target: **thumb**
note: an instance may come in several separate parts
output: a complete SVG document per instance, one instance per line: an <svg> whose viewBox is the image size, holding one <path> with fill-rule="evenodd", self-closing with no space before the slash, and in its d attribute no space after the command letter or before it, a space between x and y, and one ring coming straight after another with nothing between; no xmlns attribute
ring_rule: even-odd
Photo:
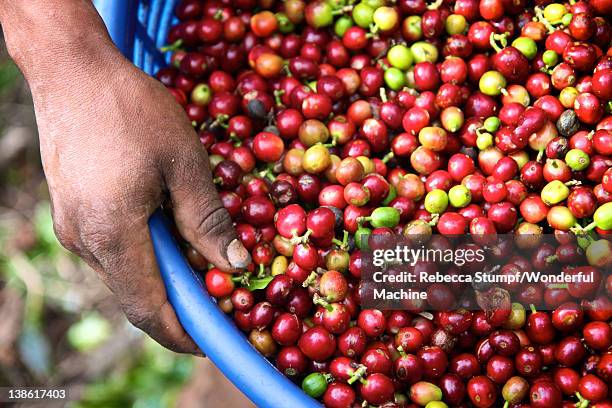
<svg viewBox="0 0 612 408"><path fill-rule="evenodd" d="M180 233L193 247L218 268L227 272L236 272L246 268L251 261L250 254L237 237L229 214L222 204L215 189L212 179L208 157L204 151L199 146L193 149L186 148L181 150L182 158L170 160L170 168L165 172L166 182L172 200L174 217Z"/></svg>

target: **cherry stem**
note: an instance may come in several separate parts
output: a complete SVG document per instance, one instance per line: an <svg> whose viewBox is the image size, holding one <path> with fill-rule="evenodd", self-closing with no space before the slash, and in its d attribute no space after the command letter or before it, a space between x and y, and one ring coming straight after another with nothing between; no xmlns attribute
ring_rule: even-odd
<svg viewBox="0 0 612 408"><path fill-rule="evenodd" d="M381 161L384 163L388 163L387 162L395 157L393 151L391 151L384 156Z"/></svg>
<svg viewBox="0 0 612 408"><path fill-rule="evenodd" d="M533 312L531 313L537 313L537 310L534 304L530 304L529 306L531 311Z"/></svg>
<svg viewBox="0 0 612 408"><path fill-rule="evenodd" d="M553 255L549 256L545 259L547 263L552 263L556 261L557 259L558 261L558 256L556 255Z"/></svg>
<svg viewBox="0 0 612 408"><path fill-rule="evenodd" d="M582 184L583 183L579 180L571 180L565 183L564 184L569 187L572 186L577 186Z"/></svg>
<svg viewBox="0 0 612 408"><path fill-rule="evenodd" d="M277 106L283 106L282 99L281 101L281 96L285 94L285 91L283 90L275 90L273 94L274 94L275 102Z"/></svg>
<svg viewBox="0 0 612 408"><path fill-rule="evenodd" d="M404 350L402 346L400 345L401 346L397 347L397 350L400 355L400 356L405 357L407 355Z"/></svg>
<svg viewBox="0 0 612 408"><path fill-rule="evenodd" d="M590 402L586 399L578 392L575 393L576 397L580 400L574 405L578 408L586 408L588 407Z"/></svg>
<svg viewBox="0 0 612 408"><path fill-rule="evenodd" d="M218 9L213 16L213 19L217 20L221 20L223 16L223 11L222 9Z"/></svg>
<svg viewBox="0 0 612 408"><path fill-rule="evenodd" d="M160 50L162 52L175 51L180 49L183 44L183 40L181 39L179 39L174 42L174 43L161 47Z"/></svg>
<svg viewBox="0 0 612 408"><path fill-rule="evenodd" d="M272 181L275 181L276 179L276 178L273 174L272 169L268 167L264 170L259 172L258 175L259 177L263 178L265 177Z"/></svg>
<svg viewBox="0 0 612 408"><path fill-rule="evenodd" d="M509 406L509 401L506 400L503 406L503 408L508 408Z"/></svg>
<svg viewBox="0 0 612 408"><path fill-rule="evenodd" d="M557 289L567 289L568 287L568 285L566 284L551 284L547 286L548 288Z"/></svg>
<svg viewBox="0 0 612 408"><path fill-rule="evenodd" d="M306 288L310 286L315 282L318 275L314 270L304 281L302 284L303 287Z"/></svg>
<svg viewBox="0 0 612 408"><path fill-rule="evenodd" d="M309 240L309 236L314 232L310 229L308 229L305 234L301 236L296 236L298 235L294 233L294 235L291 239L291 244L295 245L307 243Z"/></svg>
<svg viewBox="0 0 612 408"><path fill-rule="evenodd" d="M388 101L388 98L386 93L386 89L383 87L381 87L379 91L381 101L384 103Z"/></svg>
<svg viewBox="0 0 612 408"><path fill-rule="evenodd" d="M440 214L435 213L431 215L433 216L432 217L431 221L428 224L431 226L436 226L439 220L440 216Z"/></svg>
<svg viewBox="0 0 612 408"><path fill-rule="evenodd" d="M265 275L265 265L263 264L259 264L259 271L257 277L258 278L263 278Z"/></svg>
<svg viewBox="0 0 612 408"><path fill-rule="evenodd" d="M542 150L544 149L540 150L536 158L536 161L539 162L541 161L544 154L544 150Z"/></svg>
<svg viewBox="0 0 612 408"><path fill-rule="evenodd" d="M323 307L329 312L333 312L333 308L330 303L321 296L319 294L315 294L313 298L313 303L317 305L319 305Z"/></svg>
<svg viewBox="0 0 612 408"><path fill-rule="evenodd" d="M549 34L553 33L555 31L555 27L546 19L541 8L539 7L535 7L534 9L536 16L535 18L544 25L547 29Z"/></svg>
<svg viewBox="0 0 612 408"><path fill-rule="evenodd" d="M360 364L358 366L351 376L347 382L350 386L358 380L362 382L363 382L363 377L366 373L367 369L366 365Z"/></svg>

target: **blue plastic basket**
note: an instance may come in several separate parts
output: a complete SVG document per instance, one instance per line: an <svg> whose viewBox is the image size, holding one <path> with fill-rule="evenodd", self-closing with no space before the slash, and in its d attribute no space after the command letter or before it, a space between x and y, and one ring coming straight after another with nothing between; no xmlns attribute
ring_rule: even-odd
<svg viewBox="0 0 612 408"><path fill-rule="evenodd" d="M204 287L201 280L186 261L170 232L167 221L159 211L150 220L151 235L160 271L166 286L169 300L175 309L181 324L199 346L225 375L232 382L259 407L321 407L319 403L308 396L255 350L227 316L221 312ZM174 20L173 13L176 0L94 0L95 5L103 18L111 36L122 53L150 76L167 62L158 49L165 44L168 31Z"/></svg>

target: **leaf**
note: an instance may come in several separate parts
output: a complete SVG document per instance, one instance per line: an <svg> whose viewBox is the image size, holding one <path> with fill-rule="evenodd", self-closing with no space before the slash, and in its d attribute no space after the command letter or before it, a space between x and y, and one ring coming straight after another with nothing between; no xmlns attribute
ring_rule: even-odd
<svg viewBox="0 0 612 408"><path fill-rule="evenodd" d="M274 278L273 276L269 276L264 278L251 280L248 285L247 288L248 290L253 291L263 289L265 289L268 285L273 279Z"/></svg>
<svg viewBox="0 0 612 408"><path fill-rule="evenodd" d="M72 325L68 331L67 335L69 343L76 349L82 352L85 352L93 349L104 342L110 337L112 330L109 322L97 313L90 313L82 318L80 321Z"/></svg>

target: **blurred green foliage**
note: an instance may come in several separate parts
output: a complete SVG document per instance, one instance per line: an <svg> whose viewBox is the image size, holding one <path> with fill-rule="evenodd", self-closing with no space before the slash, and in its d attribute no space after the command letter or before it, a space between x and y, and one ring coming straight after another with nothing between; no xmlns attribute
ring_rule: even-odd
<svg viewBox="0 0 612 408"><path fill-rule="evenodd" d="M66 279L65 268L68 262L77 267L84 267L79 260L61 247L55 236L48 202L44 201L38 205L32 218L36 244L24 251L9 250L8 240L19 232L10 229L0 221L0 278L11 288L20 294L24 302L24 314L21 331L17 344L20 359L35 380L43 385L55 372L56 364L66 358L68 354L95 352L96 348L114 336L116 328L95 309L81 310L79 304L74 302L76 296L74 284ZM87 384L81 400L71 405L75 408L172 407L182 387L192 374L193 358L189 356L180 356L163 348L143 335L143 341L135 343L134 350L130 350L129 358L120 358L110 372ZM61 339L51 339L46 331L45 312L49 308L60 313L69 326Z"/></svg>
<svg viewBox="0 0 612 408"><path fill-rule="evenodd" d="M15 84L16 80L20 75L20 72L16 65L10 60L6 60L8 61L0 62L0 94L5 91L11 88Z"/></svg>
<svg viewBox="0 0 612 408"><path fill-rule="evenodd" d="M153 341L147 338L140 353L135 359L130 369L125 372L114 374L108 378L103 379L88 386L81 401L73 404L71 408L120 408L124 407L143 408L162 408L175 406L178 395L183 385L190 377L193 366L193 358L185 356L179 356L165 349Z"/></svg>

